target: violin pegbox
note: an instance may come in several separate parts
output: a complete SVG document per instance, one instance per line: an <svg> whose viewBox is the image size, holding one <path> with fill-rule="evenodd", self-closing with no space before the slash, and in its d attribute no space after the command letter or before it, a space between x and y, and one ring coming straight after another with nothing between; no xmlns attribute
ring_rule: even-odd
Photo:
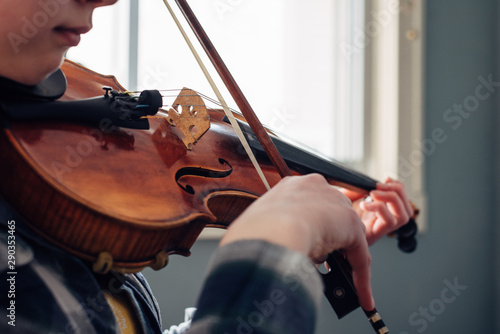
<svg viewBox="0 0 500 334"><path fill-rule="evenodd" d="M210 127L210 117L204 102L202 98L194 91L184 87L173 103L170 109L167 111L168 115L167 119L169 124L177 128L177 133L184 143L187 149L191 150L193 145L206 133Z"/></svg>

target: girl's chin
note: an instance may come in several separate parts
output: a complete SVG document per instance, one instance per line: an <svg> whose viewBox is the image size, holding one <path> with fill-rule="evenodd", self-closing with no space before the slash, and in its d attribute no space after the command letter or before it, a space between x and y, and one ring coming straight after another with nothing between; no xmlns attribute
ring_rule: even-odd
<svg viewBox="0 0 500 334"><path fill-rule="evenodd" d="M7 49L0 48L0 76L6 77L15 81L28 85L34 85L42 81L61 66L65 55L69 48L68 46L55 45L46 41L46 39L40 38L42 42L32 43L27 44L16 53L11 52ZM4 45L0 42L0 47Z"/></svg>
<svg viewBox="0 0 500 334"><path fill-rule="evenodd" d="M24 73L19 73L19 77L17 81L24 84L29 85L35 85L41 82L58 69L62 64L64 60L64 56L62 55L57 57L53 57L44 62L45 61L38 61L34 67L26 67Z"/></svg>

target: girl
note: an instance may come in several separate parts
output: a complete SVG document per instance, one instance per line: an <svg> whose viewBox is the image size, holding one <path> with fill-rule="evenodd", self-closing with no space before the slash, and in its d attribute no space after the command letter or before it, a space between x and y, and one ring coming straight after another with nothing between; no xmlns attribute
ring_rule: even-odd
<svg viewBox="0 0 500 334"><path fill-rule="evenodd" d="M320 174L286 178L247 209L230 227L221 241L205 283L191 327L190 332L242 332L312 333L322 292L322 284L314 264L323 261L327 254L337 249L345 250L353 270L353 277L362 307L367 310L375 308L370 286L370 257L368 245L407 222L413 212L401 183L389 180L370 194L374 201L360 204L357 213L353 208L351 200L326 182ZM139 274L111 274L104 277L93 274L85 262L46 242L27 228L21 212L13 212L8 203L0 202L2 258L7 254L8 226L15 222L16 231L17 271L14 300L7 296L6 280L2 279L2 332L39 333L108 333L161 332L161 326L158 309L143 277ZM78 45L81 35L92 29L92 15L95 8L113 4L117 0L1 0L0 5L0 76L28 86L38 84L59 68L68 49ZM7 260L3 258L0 267L4 274L8 273ZM185 324L169 331L173 333L188 328Z"/></svg>

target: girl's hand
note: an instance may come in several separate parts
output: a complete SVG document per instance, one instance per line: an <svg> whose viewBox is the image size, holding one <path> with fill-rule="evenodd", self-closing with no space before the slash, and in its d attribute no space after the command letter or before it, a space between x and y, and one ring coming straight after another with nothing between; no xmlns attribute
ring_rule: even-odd
<svg viewBox="0 0 500 334"><path fill-rule="evenodd" d="M396 230L408 222L413 215L414 211L409 201L402 183L388 178L385 183L377 183L377 190L370 191L371 202L367 201L359 201L358 213L366 227L366 237L369 245L371 245L384 236Z"/></svg>
<svg viewBox="0 0 500 334"><path fill-rule="evenodd" d="M285 178L257 200L231 224L221 241L221 245L244 239L259 239L274 243L305 254L315 263L319 263L325 260L328 254L334 250L343 249L353 270L353 278L361 305L364 309L371 310L374 306L370 283L370 267L371 259L366 238L365 226L353 208L350 200L338 190L327 183L322 175L314 174Z"/></svg>

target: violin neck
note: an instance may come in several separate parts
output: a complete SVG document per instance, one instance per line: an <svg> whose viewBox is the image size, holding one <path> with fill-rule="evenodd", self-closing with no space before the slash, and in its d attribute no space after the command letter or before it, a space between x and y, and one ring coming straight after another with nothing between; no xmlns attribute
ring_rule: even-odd
<svg viewBox="0 0 500 334"><path fill-rule="evenodd" d="M287 164L292 170L301 174L317 173L321 174L326 178L330 180L335 184L352 190L368 192L376 188L377 181L363 174L353 170L335 161L321 157L297 146L289 143L271 134L271 139L284 159ZM265 158L265 152L249 126L245 122L238 121L242 130L250 145L258 158Z"/></svg>

